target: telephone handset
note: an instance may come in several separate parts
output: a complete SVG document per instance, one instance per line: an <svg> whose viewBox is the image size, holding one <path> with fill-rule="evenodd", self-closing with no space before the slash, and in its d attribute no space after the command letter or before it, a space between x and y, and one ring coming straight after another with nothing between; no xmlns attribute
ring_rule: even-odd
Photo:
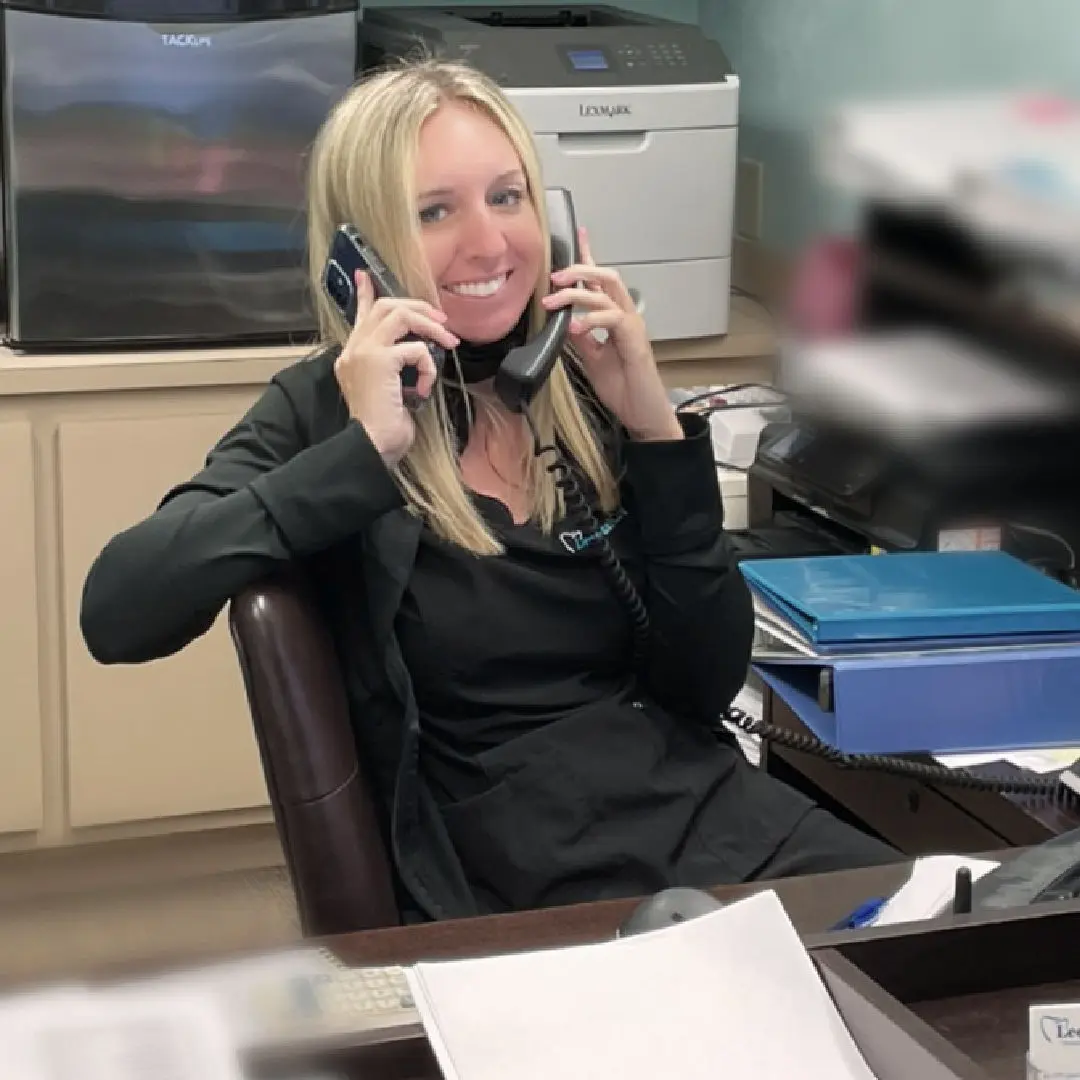
<svg viewBox="0 0 1080 1080"><path fill-rule="evenodd" d="M336 232L323 275L325 291L350 326L354 324L357 312L355 273L361 269L370 275L377 296L403 297L407 295L402 285L377 252L351 224L342 224ZM530 403L549 376L564 346L572 313L568 308L552 313L536 336L509 352L495 376L495 391L511 411L520 412ZM562 188L550 188L544 192L551 231L552 269L564 269L579 260L576 221L570 192ZM413 365L402 370L402 381L407 405L413 409L422 404L415 391L419 372ZM437 372L441 372L445 358L445 349L433 342L426 342ZM404 340L420 340L416 334L410 334Z"/></svg>
<svg viewBox="0 0 1080 1080"><path fill-rule="evenodd" d="M522 413L548 378L565 344L572 315L571 308L564 308L552 313L536 336L508 353L496 373L494 387L497 395L511 411ZM548 188L545 192L551 244L552 271L565 269L579 261L578 231L571 195L565 188Z"/></svg>

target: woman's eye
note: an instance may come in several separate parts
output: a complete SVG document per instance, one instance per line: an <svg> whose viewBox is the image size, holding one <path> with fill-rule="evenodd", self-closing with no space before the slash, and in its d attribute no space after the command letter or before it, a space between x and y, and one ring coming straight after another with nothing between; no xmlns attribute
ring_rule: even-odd
<svg viewBox="0 0 1080 1080"><path fill-rule="evenodd" d="M505 206L514 206L519 204L524 197L524 193L521 189L515 188L502 190L494 196L494 201L496 205Z"/></svg>
<svg viewBox="0 0 1080 1080"><path fill-rule="evenodd" d="M422 224L430 224L441 220L446 211L446 207L440 204L422 208L419 215Z"/></svg>

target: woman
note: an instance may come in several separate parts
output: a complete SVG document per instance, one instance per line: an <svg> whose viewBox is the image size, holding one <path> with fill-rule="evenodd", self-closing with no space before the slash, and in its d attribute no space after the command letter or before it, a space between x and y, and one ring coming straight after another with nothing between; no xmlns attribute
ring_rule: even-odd
<svg viewBox="0 0 1080 1080"><path fill-rule="evenodd" d="M581 264L551 275L539 164L528 129L495 85L467 67L429 61L368 77L337 105L314 146L309 179L309 256L322 333L329 347L281 372L246 417L214 447L202 472L168 494L156 514L111 540L91 569L84 591L81 625L90 650L101 663L139 662L175 652L207 629L232 594L289 563L309 577L341 656L358 745L378 793L402 909L408 918L440 918L652 892L671 884L698 886L887 861L896 853L821 812L799 794L750 767L716 725L745 678L752 634L752 604L726 544L708 430L700 419L676 417L664 391L644 325L617 274L594 264L583 232ZM506 412L492 392L492 375L502 357L555 309L575 307L567 351L530 410L541 440L562 447L599 517L599 526L646 603L651 624L647 656L635 672L630 621L601 567L599 539L565 518L562 498L521 417ZM358 316L350 330L321 291L321 272L337 223L354 222L416 299L376 299L367 277L358 274ZM425 406L415 413L403 405L400 372L415 365ZM424 340L452 351L438 378Z"/></svg>

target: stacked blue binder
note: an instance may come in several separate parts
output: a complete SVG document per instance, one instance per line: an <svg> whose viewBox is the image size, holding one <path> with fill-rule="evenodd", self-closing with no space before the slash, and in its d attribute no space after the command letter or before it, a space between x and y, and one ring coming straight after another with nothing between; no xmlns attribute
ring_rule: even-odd
<svg viewBox="0 0 1080 1080"><path fill-rule="evenodd" d="M819 738L849 753L970 752L1080 744L1080 594L1002 552L949 552L854 556L828 556L741 562L741 569L755 596L758 625L766 644L755 650L755 670Z"/></svg>

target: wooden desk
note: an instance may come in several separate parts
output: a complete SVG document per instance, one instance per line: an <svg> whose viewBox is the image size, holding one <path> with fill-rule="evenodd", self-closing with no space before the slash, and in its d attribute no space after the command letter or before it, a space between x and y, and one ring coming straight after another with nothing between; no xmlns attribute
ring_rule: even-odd
<svg viewBox="0 0 1080 1080"><path fill-rule="evenodd" d="M1071 900L905 926L885 927L807 938L805 942L842 1010L852 991L863 999L858 1010L848 1010L848 1024L857 1039L859 1033L852 1019L879 1012L913 1035L939 1061L947 1063L956 1075L975 1080L1005 1080L1023 1076L1028 1039L1028 1006L1036 1002L1076 1001L1080 992L1076 954L1064 943L1074 939L1080 927L1080 901ZM850 989L838 989L829 969L839 974ZM931 1076L911 1062L911 1076Z"/></svg>
<svg viewBox="0 0 1080 1080"><path fill-rule="evenodd" d="M871 830L910 857L945 852L972 854L997 849L1032 846L1080 825L1080 814L1033 798L1010 797L893 776L879 771L847 771L811 754L765 745L762 755L762 768L800 789L833 811ZM764 718L776 726L805 734L809 731L780 698L767 689L764 695Z"/></svg>
<svg viewBox="0 0 1080 1080"><path fill-rule="evenodd" d="M378 930L323 939L322 943L350 965L375 965L480 956L608 940L640 900L616 900L507 915ZM734 900L768 888L774 889L801 935L822 934L867 898L897 890L909 873L910 863L896 865L721 888L712 891L720 900ZM436 1080L441 1074L425 1040L416 1038L317 1059L312 1065L330 1065L344 1077L366 1080ZM296 1058L287 1063L259 1061L253 1070L258 1077L286 1077L296 1073Z"/></svg>
<svg viewBox="0 0 1080 1080"><path fill-rule="evenodd" d="M376 930L324 939L324 943L349 965L372 965L488 955L553 946L588 943L612 938L618 927L640 900L614 900L504 915ZM906 880L910 863L717 888L712 892L722 900L733 900L767 889L774 889L800 935L819 934L829 929L866 899L895 891Z"/></svg>

